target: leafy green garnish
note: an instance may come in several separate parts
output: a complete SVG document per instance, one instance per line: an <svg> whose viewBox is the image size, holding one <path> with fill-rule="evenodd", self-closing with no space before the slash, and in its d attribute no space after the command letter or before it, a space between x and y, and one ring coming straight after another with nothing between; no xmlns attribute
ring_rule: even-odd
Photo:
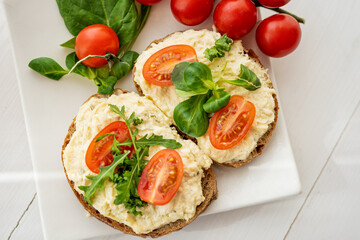
<svg viewBox="0 0 360 240"><path fill-rule="evenodd" d="M29 63L29 67L41 74L51 79L58 80L65 75L73 72L89 79L93 80L98 88L98 93L105 94L112 94L117 81L127 75L132 69L139 54L130 50L144 26L150 13L151 6L140 5L133 0L110 0L106 1L102 0L89 0L85 1L81 0L57 0L58 7L65 24L69 31L75 37L60 45L63 47L75 49L75 39L78 33L85 27L95 24L100 24L107 25L115 31L121 44L117 56L109 53L101 56L96 56L90 55L81 60L77 59L74 52L68 55L66 59L66 65L68 70L63 69L56 61L50 58L38 58L33 60ZM92 57L97 57L106 59L109 65L99 68L93 68L85 66L82 61Z"/></svg>
<svg viewBox="0 0 360 240"><path fill-rule="evenodd" d="M58 80L62 77L68 73L68 71L64 69L54 60L50 58L45 57L41 57L39 58L33 59L29 64L28 66L35 71L41 74L42 75L54 80Z"/></svg>
<svg viewBox="0 0 360 240"><path fill-rule="evenodd" d="M246 89L250 91L254 91L261 87L261 82L260 80L254 72L247 68L242 64L241 65L241 71L239 75L239 78L235 80L228 80L222 79L222 81L229 83L233 85L244 87Z"/></svg>
<svg viewBox="0 0 360 240"><path fill-rule="evenodd" d="M133 130L134 126L139 122L142 122L142 119L135 117L135 113L132 113L129 118L126 118L124 105L120 110L116 105L108 105L112 111L120 115L124 120L130 134L130 139L120 143L114 136L111 149L114 160L108 167L100 167L100 174L86 177L93 181L89 186L80 186L79 189L85 191L84 199L91 205L91 197L95 194L97 190L103 190L105 181L108 179L114 183L117 194L113 204L124 204L129 213L136 215L142 214L137 208L147 205L148 204L140 199L137 191L137 187L143 170L148 161L144 158L149 156L149 150L150 146L159 145L173 149L180 148L182 145L173 139L164 139L163 136L153 135L149 137L146 135L136 141L136 137L138 133L138 129ZM121 147L123 146L133 146L135 153L130 159L128 155L130 151L122 152ZM95 142L98 142L108 136L115 135L117 133L107 133L96 138Z"/></svg>
<svg viewBox="0 0 360 240"><path fill-rule="evenodd" d="M91 204L91 198L95 193L97 189L101 190L104 188L104 184L107 179L112 177L116 168L118 165L123 163L125 158L127 158L127 154L131 152L129 151L125 151L123 155L114 156L114 160L112 164L108 166L104 167L99 167L101 172L97 175L93 176L88 176L86 177L92 181L90 185L88 186L79 186L80 190L84 191L85 195L84 196L84 200Z"/></svg>
<svg viewBox="0 0 360 240"><path fill-rule="evenodd" d="M174 121L181 131L192 137L199 137L206 133L209 123L208 119L210 114L218 111L227 105L230 100L230 94L221 87L220 83L224 82L242 87L250 91L253 91L261 87L261 81L256 74L241 64L241 70L238 79L233 80L229 80L218 77L213 78L210 68L205 64L198 62L183 62L176 65L173 70L171 76L172 81L175 87L175 91L177 95L188 99L178 104L175 108L173 114ZM216 40L215 46L205 51L205 54L211 61L215 56L220 57L224 55L224 51L229 51L233 41L224 34L220 39ZM226 62L224 68L226 68Z"/></svg>
<svg viewBox="0 0 360 240"><path fill-rule="evenodd" d="M227 34L223 34L221 38L217 39L214 46L210 48L207 48L204 52L205 57L209 59L211 62L215 58L223 57L225 55L225 51L229 52L232 44L233 44L233 40L227 37Z"/></svg>
<svg viewBox="0 0 360 240"><path fill-rule="evenodd" d="M133 123L134 126L136 126L142 123L143 121L143 119L138 118L134 118Z"/></svg>

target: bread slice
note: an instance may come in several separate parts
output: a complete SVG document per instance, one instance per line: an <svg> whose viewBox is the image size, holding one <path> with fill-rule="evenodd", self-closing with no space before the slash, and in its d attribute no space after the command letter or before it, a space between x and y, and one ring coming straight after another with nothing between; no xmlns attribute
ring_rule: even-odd
<svg viewBox="0 0 360 240"><path fill-rule="evenodd" d="M231 167L239 167L243 165L252 161L256 157L260 155L265 147L271 136L275 128L277 122L278 116L278 110L279 108L277 99L276 94L272 94L274 101L275 106L274 109L274 121L268 125L268 129L258 140L255 149L250 153L246 159L239 160L227 162L217 162L215 158L213 160L215 164ZM265 70L265 68L260 61L258 57L253 50L246 50L244 47L244 52L255 62L260 65L263 70ZM133 81L135 86L137 90L142 97L146 95L139 84L135 81L136 64L133 69ZM147 50L152 48L154 44L157 44L162 42L171 36L176 33L172 33L163 38L154 41L145 49ZM181 132L180 129L175 126L180 134L185 138L190 139L196 143L197 143L196 138L191 137L186 135L186 134ZM270 81L267 85L269 88L273 89L273 85Z"/></svg>
<svg viewBox="0 0 360 240"><path fill-rule="evenodd" d="M164 235L181 229L196 219L199 214L204 211L211 201L217 198L217 190L215 177L213 172L211 168L207 169L203 169L204 173L201 183L203 194L205 198L201 204L197 206L195 214L192 218L188 220L180 219L176 221L163 226L152 231L146 234L136 234L131 227L123 223L121 223L103 215L97 210L92 206L85 201L82 194L75 190L74 183L69 177L66 171L64 160L64 151L66 147L69 143L73 135L76 130L76 117L75 117L69 128L68 132L63 144L62 149L62 160L64 169L68 182L74 193L80 202L87 211L101 221L109 225L114 228L126 233L143 237L159 237ZM85 103L92 98L106 98L110 95L93 94ZM114 95L128 92L120 89L115 89Z"/></svg>

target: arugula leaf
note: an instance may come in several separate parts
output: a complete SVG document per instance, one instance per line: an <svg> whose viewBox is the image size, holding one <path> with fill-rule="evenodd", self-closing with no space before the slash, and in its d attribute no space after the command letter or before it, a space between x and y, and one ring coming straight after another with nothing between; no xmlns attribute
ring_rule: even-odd
<svg viewBox="0 0 360 240"><path fill-rule="evenodd" d="M127 158L127 154L131 153L129 152L131 151L125 151L124 154L118 156L114 156L114 161L109 166L103 167L100 166L100 172L98 175L92 176L88 176L86 177L92 181L90 185L88 186L79 186L80 190L84 191L84 200L91 204L91 197L95 194L96 190L100 189L101 191L104 187L104 185L105 181L113 175L115 170L118 165L123 163L125 158Z"/></svg>
<svg viewBox="0 0 360 240"><path fill-rule="evenodd" d="M241 65L241 71L239 75L239 78L235 80L226 80L222 79L221 81L223 81L233 85L244 87L246 89L250 91L254 91L261 87L261 82L259 78L258 78L256 74L242 64Z"/></svg>
<svg viewBox="0 0 360 240"><path fill-rule="evenodd" d="M157 135L152 135L148 138L146 134L145 136L137 140L136 139L136 144L141 147L151 146L160 145L164 147L172 149L176 149L182 147L182 146L180 143L173 139L164 139L163 136Z"/></svg>
<svg viewBox="0 0 360 240"><path fill-rule="evenodd" d="M203 106L204 110L208 113L213 113L218 111L223 108L227 105L229 101L231 96L228 92L223 89L219 89L215 91L214 90L213 94L206 102Z"/></svg>
<svg viewBox="0 0 360 240"><path fill-rule="evenodd" d="M68 71L64 69L54 60L50 58L45 57L41 57L39 58L33 59L28 65L30 68L39 73L42 75L54 80L58 80L68 73Z"/></svg>
<svg viewBox="0 0 360 240"><path fill-rule="evenodd" d="M211 47L212 48L207 48L204 52L205 57L209 59L211 62L215 58L223 57L225 55L225 51L230 51L231 45L233 44L233 40L227 37L227 34L225 34L215 41L215 46Z"/></svg>
<svg viewBox="0 0 360 240"><path fill-rule="evenodd" d="M208 97L208 93L203 95L199 95L193 96L189 99L182 102L175 107L173 115L174 121L181 131L188 135L192 137L199 137L205 134L208 128L209 123L208 114L204 111L203 106L206 101Z"/></svg>
<svg viewBox="0 0 360 240"><path fill-rule="evenodd" d="M75 40L76 38L75 37L71 39L66 42L65 42L59 45L66 48L75 49Z"/></svg>

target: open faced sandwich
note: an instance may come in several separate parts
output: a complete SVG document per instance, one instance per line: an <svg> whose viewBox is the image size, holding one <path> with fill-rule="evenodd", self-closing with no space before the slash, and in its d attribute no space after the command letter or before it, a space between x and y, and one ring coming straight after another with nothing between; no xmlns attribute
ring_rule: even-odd
<svg viewBox="0 0 360 240"><path fill-rule="evenodd" d="M162 39L154 41L138 58L133 71L133 79L139 93L149 99L186 135L193 138L200 148L216 163L228 166L238 167L248 162L261 153L269 139L276 125L278 110L276 94L266 69L262 65L254 53L245 49L240 40L234 42L226 36L209 30L188 30L184 32L176 32Z"/></svg>
<svg viewBox="0 0 360 240"><path fill-rule="evenodd" d="M214 175L210 167L212 160L203 153L194 142L182 139L175 129L171 127L172 121L166 116L149 100L134 93L129 93L118 89L111 95L104 95L96 94L89 98L82 106L70 127L63 146L62 159L68 181L75 194L87 211L102 221L124 232L141 236L157 237L180 229L195 219L210 203L216 196L216 184Z"/></svg>

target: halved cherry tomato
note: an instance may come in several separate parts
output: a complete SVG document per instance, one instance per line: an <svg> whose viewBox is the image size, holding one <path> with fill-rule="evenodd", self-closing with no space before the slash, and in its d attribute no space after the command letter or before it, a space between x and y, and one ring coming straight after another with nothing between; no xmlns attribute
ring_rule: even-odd
<svg viewBox="0 0 360 240"><path fill-rule="evenodd" d="M180 187L183 175L183 163L181 157L178 152L172 149L165 149L156 153L151 159L146 166L143 172L139 181L138 188L138 193L140 198L144 201L157 205L164 205L168 203L174 196Z"/></svg>
<svg viewBox="0 0 360 240"><path fill-rule="evenodd" d="M143 69L143 75L146 81L152 84L159 86L169 86L173 85L171 78L171 73L175 66L177 64L181 62L193 62L198 61L196 53L194 48L188 45L171 45L173 46L166 47L153 54L145 63Z"/></svg>
<svg viewBox="0 0 360 240"><path fill-rule="evenodd" d="M256 111L254 104L246 100L242 97L238 95L232 95L229 102L225 107L214 114L210 120L209 135L210 141L214 148L222 150L229 149L233 147L239 143L246 135L250 129L254 120Z"/></svg>
<svg viewBox="0 0 360 240"><path fill-rule="evenodd" d="M114 139L114 135L109 135L97 142L95 142L96 138L102 135L109 133L116 133L116 138L119 143L123 142L130 138L130 134L127 127L125 123L121 121L116 121L111 123L101 130L94 138L91 142L87 150L85 159L87 167L93 172L97 174L100 173L99 166L106 166L110 165L113 161L113 156L111 152L111 148ZM133 147L123 146L121 149L122 152L126 150L130 150L129 157L133 151Z"/></svg>

